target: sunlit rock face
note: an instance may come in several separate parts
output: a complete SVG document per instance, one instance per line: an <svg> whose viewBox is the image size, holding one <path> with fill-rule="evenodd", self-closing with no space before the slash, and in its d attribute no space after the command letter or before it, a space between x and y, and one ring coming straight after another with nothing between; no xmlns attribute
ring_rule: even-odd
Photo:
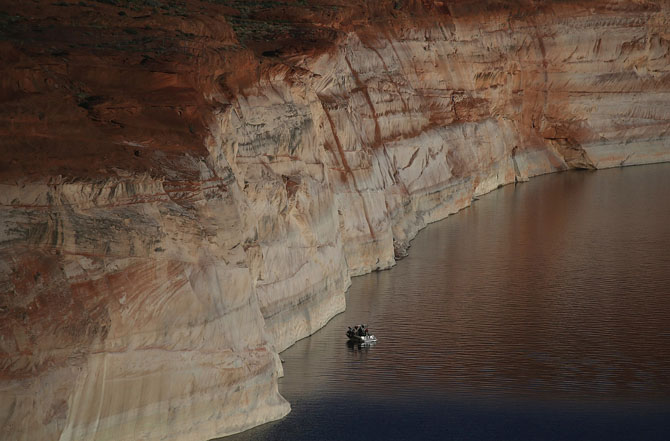
<svg viewBox="0 0 670 441"><path fill-rule="evenodd" d="M233 433L285 415L290 407L278 393L276 379L282 373L277 353L320 328L345 307L344 293L354 275L391 267L421 228L469 205L475 196L536 175L573 168L600 168L670 160L670 9L662 1L508 2L344 2L335 5L312 1L271 5L245 2L118 2L19 4L0 14L0 129L3 155L0 159L0 418L7 440L202 440Z"/></svg>
<svg viewBox="0 0 670 441"><path fill-rule="evenodd" d="M0 409L13 439L152 439L167 431L176 439L200 439L237 430L286 414L289 405L277 394L276 380L278 369L276 350L268 342L243 244L244 236L234 183L228 178L210 174L177 190L143 176L92 183L34 183L2 187L3 251L2 394Z"/></svg>

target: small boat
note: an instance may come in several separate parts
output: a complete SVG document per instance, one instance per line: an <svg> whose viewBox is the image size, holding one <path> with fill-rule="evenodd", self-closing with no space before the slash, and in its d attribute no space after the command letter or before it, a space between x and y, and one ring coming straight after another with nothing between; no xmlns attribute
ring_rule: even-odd
<svg viewBox="0 0 670 441"><path fill-rule="evenodd" d="M370 335L366 325L357 325L353 328L349 327L349 328L346 334L350 341L356 343L373 343L377 341L377 339L374 335Z"/></svg>
<svg viewBox="0 0 670 441"><path fill-rule="evenodd" d="M368 335L362 336L352 335L354 336L349 336L349 340L352 342L357 343L362 343L364 344L377 342L377 338L373 335Z"/></svg>

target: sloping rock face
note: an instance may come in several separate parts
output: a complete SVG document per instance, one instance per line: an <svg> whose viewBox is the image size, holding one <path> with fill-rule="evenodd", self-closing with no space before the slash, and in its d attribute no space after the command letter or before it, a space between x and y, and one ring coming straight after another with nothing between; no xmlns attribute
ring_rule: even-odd
<svg viewBox="0 0 670 441"><path fill-rule="evenodd" d="M92 2L4 2L0 11L0 135L0 421L6 440L202 440L233 433L285 415L290 407L277 392L276 378L282 374L277 352L315 331L345 307L344 294L352 276L393 266L421 227L468 206L473 197L535 175L574 168L600 168L670 160L670 7L663 1L451 2L415 1L334 2L308 1L287 2L108 0Z"/></svg>

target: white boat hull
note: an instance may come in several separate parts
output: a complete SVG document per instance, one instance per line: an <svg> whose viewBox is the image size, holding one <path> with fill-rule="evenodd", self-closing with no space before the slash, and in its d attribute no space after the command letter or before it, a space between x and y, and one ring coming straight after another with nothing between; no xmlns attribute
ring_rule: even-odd
<svg viewBox="0 0 670 441"><path fill-rule="evenodd" d="M351 336L350 335L349 340L356 343L373 343L377 341L376 337L373 335L367 335L365 336Z"/></svg>

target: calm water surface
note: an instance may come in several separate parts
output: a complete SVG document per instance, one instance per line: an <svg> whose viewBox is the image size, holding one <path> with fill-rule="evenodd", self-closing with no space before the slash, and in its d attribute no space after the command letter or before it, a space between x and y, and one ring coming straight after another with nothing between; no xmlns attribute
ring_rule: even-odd
<svg viewBox="0 0 670 441"><path fill-rule="evenodd" d="M535 178L528 183L503 188L485 196L464 211L423 230L414 241L409 255L393 269L355 278L347 296L347 311L333 319L325 328L282 353L286 377L280 380L280 392L291 402L292 412L286 418L226 439L228 440L670 440L670 164L587 172L571 172ZM371 347L346 345L344 333L348 325L365 322L380 341Z"/></svg>

